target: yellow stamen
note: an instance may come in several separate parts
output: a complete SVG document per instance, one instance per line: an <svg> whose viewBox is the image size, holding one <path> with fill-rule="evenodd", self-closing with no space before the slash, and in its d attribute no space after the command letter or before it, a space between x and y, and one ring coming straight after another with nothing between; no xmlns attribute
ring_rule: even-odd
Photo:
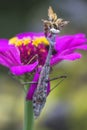
<svg viewBox="0 0 87 130"><path fill-rule="evenodd" d="M31 39L29 38L23 38L23 43L24 45L28 45L31 41Z"/></svg>
<svg viewBox="0 0 87 130"><path fill-rule="evenodd" d="M40 38L36 37L32 40L34 41L31 43L37 47L39 44L43 43L45 45L49 45L49 44L48 40L44 37L38 37Z"/></svg>
<svg viewBox="0 0 87 130"><path fill-rule="evenodd" d="M19 40L19 39L15 42L15 46L21 46L22 44L22 40Z"/></svg>
<svg viewBox="0 0 87 130"><path fill-rule="evenodd" d="M20 39L16 38L18 37L14 37L9 40L9 44L12 44L16 46L27 45L31 42L31 39L28 37Z"/></svg>
<svg viewBox="0 0 87 130"><path fill-rule="evenodd" d="M12 44L16 46L27 45L31 42L31 41L30 37L25 37L21 39L16 38L18 37L14 37L9 40L9 44ZM49 44L48 40L44 37L34 37L33 41L32 39L32 44L37 47L38 45L42 43L42 44L46 45L50 45Z"/></svg>
<svg viewBox="0 0 87 130"><path fill-rule="evenodd" d="M9 44L15 44L17 42L18 38L16 37L14 37L9 40Z"/></svg>

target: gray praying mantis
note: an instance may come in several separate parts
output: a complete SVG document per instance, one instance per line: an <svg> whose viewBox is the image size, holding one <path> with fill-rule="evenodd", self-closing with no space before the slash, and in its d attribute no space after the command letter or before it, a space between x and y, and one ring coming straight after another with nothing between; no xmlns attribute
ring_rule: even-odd
<svg viewBox="0 0 87 130"><path fill-rule="evenodd" d="M42 68L39 78L36 90L35 90L32 101L33 105L34 117L37 118L40 114L46 102L47 96L47 90L48 82L46 81L49 81L49 76L51 68L50 63L51 58L52 54L53 49L54 51L55 41L56 35L61 31L59 30L60 28L68 23L67 21L63 21L62 19L58 19L56 13L55 14L50 6L48 10L49 21L45 20L43 20L44 26L44 33L46 37L50 44L49 47L48 55L47 55L45 63L43 67Z"/></svg>

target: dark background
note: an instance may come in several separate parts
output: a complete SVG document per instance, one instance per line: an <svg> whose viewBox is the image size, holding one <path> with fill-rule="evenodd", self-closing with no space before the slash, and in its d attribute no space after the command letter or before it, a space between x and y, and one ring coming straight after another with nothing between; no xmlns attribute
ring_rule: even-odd
<svg viewBox="0 0 87 130"><path fill-rule="evenodd" d="M44 109L41 114L40 118L35 121L35 130L69 130L87 130L87 52L85 52L81 51L83 55L83 58L74 62L64 61L56 66L54 67L52 76L50 77L67 74L68 78L64 81L51 93L47 99L47 102ZM0 0L0 38L10 38L19 33L28 31L31 32L39 32L43 31L43 26L41 20L42 19L46 19L47 17L47 11L50 4L58 15L58 17L61 17L66 20L69 20L70 22L68 26L64 28L60 35L80 33L81 32L87 34L87 0L43 0L45 1L37 0L14 0L16 1L8 0ZM0 66L0 130L22 130L23 128L23 113L24 93L22 88L19 83L12 79L8 73L8 69L4 67ZM59 82L59 80L52 82L51 87L55 86L55 84Z"/></svg>

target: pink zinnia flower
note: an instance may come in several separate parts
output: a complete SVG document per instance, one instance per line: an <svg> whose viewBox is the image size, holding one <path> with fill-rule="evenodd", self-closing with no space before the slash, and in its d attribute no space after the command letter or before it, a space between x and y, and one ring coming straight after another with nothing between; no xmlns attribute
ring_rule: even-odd
<svg viewBox="0 0 87 130"><path fill-rule="evenodd" d="M38 82L40 71L44 64L48 53L49 43L45 37L43 33L21 33L23 34L19 34L9 40L7 39L0 39L0 64L9 68L12 74L16 75L17 76L22 75L26 73L30 73L33 72L34 74L34 76L33 81ZM87 45L86 43L87 39L86 39L84 34L76 34L74 35L56 36L55 50L53 53L51 60L51 66L52 66L58 63L63 60L75 60L81 58L81 54L76 52L75 51L79 49L83 50L87 50ZM32 100L32 97L37 86L37 84L32 84L30 87L26 98L30 100ZM50 90L50 85L48 82L48 94Z"/></svg>

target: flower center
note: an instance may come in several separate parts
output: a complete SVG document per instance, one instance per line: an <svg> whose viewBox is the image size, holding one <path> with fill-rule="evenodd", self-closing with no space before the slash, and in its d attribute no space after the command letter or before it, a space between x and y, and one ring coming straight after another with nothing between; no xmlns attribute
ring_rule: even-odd
<svg viewBox="0 0 87 130"><path fill-rule="evenodd" d="M46 57L48 52L47 46L49 46L49 42L47 40L44 36L39 37L35 37L35 35L31 40L31 37L21 37L23 38L14 37L9 40L9 44L14 45L17 47L18 47L18 48L20 52L20 57L22 64L29 64L35 62L38 58L39 64L39 65L43 65L45 62Z"/></svg>
<svg viewBox="0 0 87 130"><path fill-rule="evenodd" d="M9 40L9 44L12 44L16 46L28 45L31 41L30 37L25 37L21 39L16 38L18 37L14 37Z"/></svg>
<svg viewBox="0 0 87 130"><path fill-rule="evenodd" d="M16 46L29 45L27 44L31 43L35 46L37 47L39 44L43 43L45 45L49 45L49 44L48 40L44 37L33 37L32 41L30 37L24 37L20 39L16 37L14 37L9 40L9 44L12 44Z"/></svg>
<svg viewBox="0 0 87 130"><path fill-rule="evenodd" d="M33 41L32 39L32 44L36 46L36 48L39 44L43 43L45 45L49 45L49 44L48 40L44 37L41 37L37 38L39 37L34 37Z"/></svg>

